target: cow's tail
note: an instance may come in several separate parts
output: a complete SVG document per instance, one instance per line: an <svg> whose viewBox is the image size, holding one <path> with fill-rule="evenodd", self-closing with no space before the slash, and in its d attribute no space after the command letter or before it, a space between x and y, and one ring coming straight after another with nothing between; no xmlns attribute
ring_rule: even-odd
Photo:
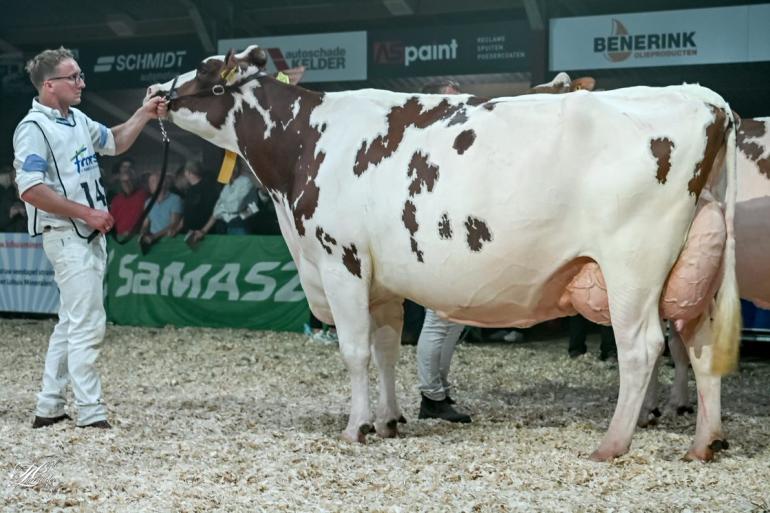
<svg viewBox="0 0 770 513"><path fill-rule="evenodd" d="M734 219L737 192L736 145L737 120L728 107L727 112L730 120L725 155L726 171L725 220L727 233L723 256L723 272L722 281L716 299L716 304L713 321L714 348L712 362L712 371L719 375L724 375L734 371L737 366L741 332L741 314L739 294L735 266L736 261L735 252Z"/></svg>

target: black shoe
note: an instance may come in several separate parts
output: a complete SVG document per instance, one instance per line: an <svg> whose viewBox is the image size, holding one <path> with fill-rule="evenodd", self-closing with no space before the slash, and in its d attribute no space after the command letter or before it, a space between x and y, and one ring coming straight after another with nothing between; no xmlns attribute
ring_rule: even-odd
<svg viewBox="0 0 770 513"><path fill-rule="evenodd" d="M423 394L418 418L423 419L435 418L459 423L471 423L471 417L467 414L456 411L451 404L447 403L446 399L438 401L431 400Z"/></svg>
<svg viewBox="0 0 770 513"><path fill-rule="evenodd" d="M606 361L610 360L613 361L617 361L617 353L613 351L611 352L601 352L599 356L599 360L602 361Z"/></svg>
<svg viewBox="0 0 770 513"><path fill-rule="evenodd" d="M586 353L587 352L584 348L583 350L569 350L568 353L570 358L574 359Z"/></svg>
<svg viewBox="0 0 770 513"><path fill-rule="evenodd" d="M55 417L45 417L35 416L32 426L33 429L36 429L49 426L60 422L66 420L71 420L71 417L64 413L63 415Z"/></svg>
<svg viewBox="0 0 770 513"><path fill-rule="evenodd" d="M444 400L447 404L452 405L456 404L456 401L448 395L446 395Z"/></svg>
<svg viewBox="0 0 770 513"><path fill-rule="evenodd" d="M79 426L77 427L84 428L92 428L107 429L111 429L112 426L105 420L99 420L101 421L96 421L90 424Z"/></svg>

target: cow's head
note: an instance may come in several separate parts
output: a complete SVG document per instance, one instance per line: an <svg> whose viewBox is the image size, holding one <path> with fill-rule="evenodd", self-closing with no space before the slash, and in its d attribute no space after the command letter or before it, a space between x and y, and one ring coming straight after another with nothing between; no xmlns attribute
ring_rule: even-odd
<svg viewBox="0 0 770 513"><path fill-rule="evenodd" d="M534 86L526 92L530 94L558 94L577 91L578 90L585 90L592 91L595 86L595 79L591 77L581 77L574 80L571 80L568 74L564 72L560 72L551 82Z"/></svg>
<svg viewBox="0 0 770 513"><path fill-rule="evenodd" d="M236 95L243 94L247 87L258 86L258 78L264 75L264 70L267 60L266 52L254 44L237 55L232 49L224 56L214 56L204 59L195 70L185 73L166 83L153 85L148 88L145 100L155 96L170 96L169 118L179 126L209 140L222 142L223 132L231 133L227 128L229 115L236 105Z"/></svg>

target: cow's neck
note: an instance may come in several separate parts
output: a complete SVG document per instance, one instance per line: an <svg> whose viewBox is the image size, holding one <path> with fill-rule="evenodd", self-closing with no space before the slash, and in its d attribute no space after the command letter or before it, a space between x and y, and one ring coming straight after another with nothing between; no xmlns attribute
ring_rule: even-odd
<svg viewBox="0 0 770 513"><path fill-rule="evenodd" d="M314 180L325 157L324 153L316 153L316 146L325 127L312 126L310 122L311 113L323 100L322 94L283 84L269 77L265 77L260 80L260 86L254 88L258 109L244 103L242 110L235 114L235 129L241 154L246 158L262 183L276 201L282 196L290 207L299 234L304 236L304 220L311 217L317 204L318 190Z"/></svg>

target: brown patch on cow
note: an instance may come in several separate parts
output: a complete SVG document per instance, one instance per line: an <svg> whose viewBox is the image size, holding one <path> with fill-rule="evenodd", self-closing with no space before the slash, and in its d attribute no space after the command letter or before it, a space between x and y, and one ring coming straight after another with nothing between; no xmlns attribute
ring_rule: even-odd
<svg viewBox="0 0 770 513"><path fill-rule="evenodd" d="M412 197L422 192L423 186L431 193L435 183L439 175L439 168L435 165L428 163L428 157L419 152L414 152L408 168L408 176L412 178L409 188L409 196Z"/></svg>
<svg viewBox="0 0 770 513"><path fill-rule="evenodd" d="M659 183L665 184L667 180L667 176L671 167L671 152L675 144L669 139L665 137L652 139L650 143L650 148L653 155L656 158L658 167L656 177Z"/></svg>
<svg viewBox="0 0 770 513"><path fill-rule="evenodd" d="M465 222L465 226L467 231L467 241L470 249L475 252L480 252L483 246L483 241L489 242L493 239L491 233L485 222L477 218L470 216L468 216Z"/></svg>
<svg viewBox="0 0 770 513"><path fill-rule="evenodd" d="M737 133L737 141L739 146L748 139L758 139L763 137L767 132L766 122L751 118L741 119Z"/></svg>
<svg viewBox="0 0 770 513"><path fill-rule="evenodd" d="M451 239L453 234L450 221L446 212L445 211L439 221L438 226L438 232L441 239Z"/></svg>
<svg viewBox="0 0 770 513"><path fill-rule="evenodd" d="M388 132L384 135L379 135L367 147L367 141L363 141L357 154L354 166L354 172L358 177L365 172L370 165L376 165L396 151L403 139L406 129L411 126L423 129L434 123L448 118L460 109L462 105L451 105L447 99L443 99L439 104L429 110L423 111L418 97L410 97L404 105L392 107L387 117Z"/></svg>
<svg viewBox="0 0 770 513"><path fill-rule="evenodd" d="M455 113L450 120L447 126L451 126L465 123L468 119L466 109L467 108L463 107Z"/></svg>
<svg viewBox="0 0 770 513"><path fill-rule="evenodd" d="M453 147L460 156L472 145L475 140L476 136L474 130L469 129L462 132L457 136L454 142Z"/></svg>
<svg viewBox="0 0 770 513"><path fill-rule="evenodd" d="M473 106L477 106L485 103L489 101L489 99L487 98L482 97L470 96L466 102L467 105Z"/></svg>
<svg viewBox="0 0 770 513"><path fill-rule="evenodd" d="M343 246L343 263L350 273L359 278L363 277L362 276L361 271L361 261L358 256L357 249L355 244L351 244L350 247Z"/></svg>
<svg viewBox="0 0 770 513"><path fill-rule="evenodd" d="M760 158L768 149L753 141L749 141L749 139L760 139L766 135L768 129L766 122L750 118L741 120L739 129L737 133L737 145L747 158L756 164L759 172L770 179L770 156L764 158Z"/></svg>
<svg viewBox="0 0 770 513"><path fill-rule="evenodd" d="M336 247L337 241L327 233L319 226L316 229L316 237L319 241L321 245L328 254L332 255L332 249L330 244Z"/></svg>
<svg viewBox="0 0 770 513"><path fill-rule="evenodd" d="M321 136L321 129L310 124L311 113L323 100L324 95L280 83L271 77L259 78L261 87L254 88L254 93L260 105L269 113L274 124L267 141L264 136L267 125L261 114L245 102L235 114L236 133L242 153L248 160L252 169L257 170L259 179L268 191L274 191L285 197L292 212L297 232L301 236L305 235L304 222L312 217L317 207L320 190L315 182L318 171L325 158L325 152L316 153L316 148ZM299 97L299 110L295 117L291 107Z"/></svg>
<svg viewBox="0 0 770 513"><path fill-rule="evenodd" d="M697 163L692 178L688 183L688 191L695 196L696 202L699 197L700 193L707 182L715 160L720 149L724 141L727 132L725 122L727 115L724 110L709 104L710 109L714 115L714 119L706 128L706 132L707 142L702 161Z"/></svg>
<svg viewBox="0 0 770 513"><path fill-rule="evenodd" d="M402 221L404 225L412 236L416 233L419 227L416 218L416 207L412 201L407 200L404 205L402 213Z"/></svg>
<svg viewBox="0 0 770 513"><path fill-rule="evenodd" d="M404 225L410 233L410 237L411 251L416 255L419 262L423 262L423 253L419 248L418 244L414 236L419 228L416 218L416 206L412 201L408 200L404 203L404 208L402 212L402 221Z"/></svg>

